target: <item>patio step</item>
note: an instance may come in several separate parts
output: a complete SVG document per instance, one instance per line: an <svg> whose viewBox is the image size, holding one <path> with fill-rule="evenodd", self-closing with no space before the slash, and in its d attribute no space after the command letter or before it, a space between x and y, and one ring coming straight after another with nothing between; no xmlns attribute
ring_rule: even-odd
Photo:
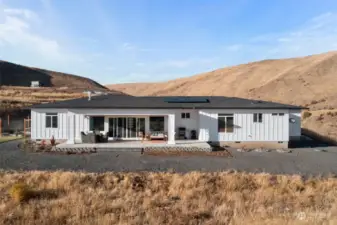
<svg viewBox="0 0 337 225"><path fill-rule="evenodd" d="M209 145L209 147L204 147L186 146L160 146L162 147L149 146L144 148L144 151L204 151L208 152L212 151L212 149Z"/></svg>
<svg viewBox="0 0 337 225"><path fill-rule="evenodd" d="M57 147L52 150L58 152L62 152L81 153L86 153L105 152L126 152L124 151L133 152L141 152L142 150L142 148L106 148L98 147L100 148L94 147Z"/></svg>

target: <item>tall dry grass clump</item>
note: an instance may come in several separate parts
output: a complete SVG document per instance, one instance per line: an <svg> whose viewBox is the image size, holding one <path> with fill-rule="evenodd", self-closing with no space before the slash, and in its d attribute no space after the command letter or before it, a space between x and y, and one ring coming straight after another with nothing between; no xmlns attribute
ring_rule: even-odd
<svg viewBox="0 0 337 225"><path fill-rule="evenodd" d="M51 225L68 224L79 224L83 225L98 224L221 224L337 224L337 180L333 178L319 178L303 179L299 176L272 175L264 174L230 173L221 172L215 173L207 173L193 172L185 174L169 173L104 173L100 174L67 172L0 172L0 189L2 198L0 204L0 224L22 224L26 225L41 224ZM9 188L15 183L23 180L31 187L37 190L49 190L60 191L56 198L34 198L18 206L7 193Z"/></svg>
<svg viewBox="0 0 337 225"><path fill-rule="evenodd" d="M29 200L32 194L32 192L28 186L26 184L22 183L16 183L10 188L9 193L12 198L15 202L23 202Z"/></svg>

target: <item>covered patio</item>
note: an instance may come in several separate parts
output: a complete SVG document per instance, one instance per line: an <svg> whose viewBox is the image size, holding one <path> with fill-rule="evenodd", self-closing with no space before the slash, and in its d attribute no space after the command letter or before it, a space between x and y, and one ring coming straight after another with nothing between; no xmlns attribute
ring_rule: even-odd
<svg viewBox="0 0 337 225"><path fill-rule="evenodd" d="M101 146L107 145L117 147L119 146L124 147L127 145L134 145L139 146L139 142L143 145L172 145L177 144L177 141L191 141L188 143L198 142L197 131L197 119L190 119L182 121L180 117L180 113L174 112L162 112L158 111L149 113L149 112L143 110L142 111L134 112L128 111L127 113L105 114L101 115L96 112L83 114L75 113L69 117L69 137L66 144L76 144L78 147L82 144L93 144ZM103 139L105 143L92 143L85 138L85 135L91 135L94 133L104 135ZM189 129L192 123L193 128ZM188 122L187 126L185 125L186 121Z"/></svg>

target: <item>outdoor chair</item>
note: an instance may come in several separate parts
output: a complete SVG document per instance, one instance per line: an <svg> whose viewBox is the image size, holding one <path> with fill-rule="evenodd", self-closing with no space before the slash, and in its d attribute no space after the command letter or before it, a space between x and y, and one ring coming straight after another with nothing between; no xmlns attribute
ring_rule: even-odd
<svg viewBox="0 0 337 225"><path fill-rule="evenodd" d="M96 142L99 143L104 143L108 142L108 133L104 134L104 136L101 132L100 134L100 131L94 130L93 133L96 139Z"/></svg>
<svg viewBox="0 0 337 225"><path fill-rule="evenodd" d="M108 133L104 134L105 135L101 134L98 136L99 138L98 142L105 143L109 142L108 141L108 136L109 138Z"/></svg>
<svg viewBox="0 0 337 225"><path fill-rule="evenodd" d="M165 132L163 131L154 131L152 132L151 133L150 139L152 140L155 139L163 139L164 141L165 137Z"/></svg>
<svg viewBox="0 0 337 225"><path fill-rule="evenodd" d="M81 132L81 135L82 143L96 143L96 135L92 133L86 134L83 132Z"/></svg>
<svg viewBox="0 0 337 225"><path fill-rule="evenodd" d="M178 139L186 139L186 128L184 127L179 127L178 130Z"/></svg>
<svg viewBox="0 0 337 225"><path fill-rule="evenodd" d="M197 138L197 131L195 130L191 130L191 138L192 140L196 140Z"/></svg>

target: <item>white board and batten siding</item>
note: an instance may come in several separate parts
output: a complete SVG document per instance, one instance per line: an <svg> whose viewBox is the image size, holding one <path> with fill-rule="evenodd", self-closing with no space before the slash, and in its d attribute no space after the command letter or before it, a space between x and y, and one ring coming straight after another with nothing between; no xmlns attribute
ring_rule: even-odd
<svg viewBox="0 0 337 225"><path fill-rule="evenodd" d="M55 139L69 139L73 135L75 135L75 139L80 139L81 130L86 132L89 131L89 118L85 116L85 113L75 113L66 109L31 109L31 117L32 121L31 126L31 139L51 139L53 135ZM57 113L58 119L58 128L46 128L46 115L49 113Z"/></svg>
<svg viewBox="0 0 337 225"><path fill-rule="evenodd" d="M43 109L32 109L31 112L32 123L31 126L31 139L51 139L53 135L55 139L74 139L78 142L81 138L81 131L89 132L89 116L106 116L105 121L105 132L109 131L108 130L108 118L116 116L139 116L144 117L147 122L146 125L147 130L148 128L149 115L156 116L165 116L165 130L167 130L167 114L176 114L175 110L167 110L151 109L147 110L143 109ZM58 117L58 128L46 128L46 113L57 113ZM176 126L180 124L179 120L177 120L178 124Z"/></svg>
<svg viewBox="0 0 337 225"><path fill-rule="evenodd" d="M148 127L149 116L165 116L165 130L168 130L167 121L168 115L174 115L175 127L176 131L181 126L189 130L196 129L200 141L238 141L242 142L247 141L289 141L289 136L295 136L300 135L300 110L267 110L227 109L229 110L221 109L217 110L213 109L198 110L162 109L71 109L32 109L31 114L32 123L31 124L31 135L32 139L50 139L53 135L55 139L73 139L80 140L81 131L89 132L89 117L106 115L105 122L105 131L108 131L108 117L119 116L128 116L137 115L146 118L146 131ZM218 114L233 114L234 120L234 129L233 133L218 133ZM46 128L46 113L58 113L58 128ZM254 123L253 118L254 113L263 113L263 119L262 123ZM181 118L181 112L190 113L190 119L185 119ZM289 124L289 118L295 118L297 123ZM284 113L284 116L277 115L277 117L271 113Z"/></svg>
<svg viewBox="0 0 337 225"><path fill-rule="evenodd" d="M199 115L198 111L200 110L177 110L179 109L175 110L175 131L178 132L178 128L181 127L187 128L186 129L186 136L189 137L190 137L191 133L192 130L196 130L198 134L199 122ZM189 113L190 117L188 118L182 118L182 113Z"/></svg>
<svg viewBox="0 0 337 225"><path fill-rule="evenodd" d="M221 109L217 110L199 110L199 123L200 127L199 140L210 141L227 141L232 142L239 141L283 141L285 142L289 140L289 110L226 110ZM233 114L234 120L234 131L231 133L218 133L218 114ZM263 117L262 123L254 123L253 118L254 113L262 113ZM277 115L272 115L272 113L277 113ZM283 113L283 115L279 115L279 113Z"/></svg>
<svg viewBox="0 0 337 225"><path fill-rule="evenodd" d="M35 110L31 110L31 138L34 139L51 139L53 135L55 139L66 139L68 138L68 134L67 125L69 121L68 118L68 110L64 109L33 109ZM46 114L48 113L57 113L58 115L58 128L46 128Z"/></svg>

